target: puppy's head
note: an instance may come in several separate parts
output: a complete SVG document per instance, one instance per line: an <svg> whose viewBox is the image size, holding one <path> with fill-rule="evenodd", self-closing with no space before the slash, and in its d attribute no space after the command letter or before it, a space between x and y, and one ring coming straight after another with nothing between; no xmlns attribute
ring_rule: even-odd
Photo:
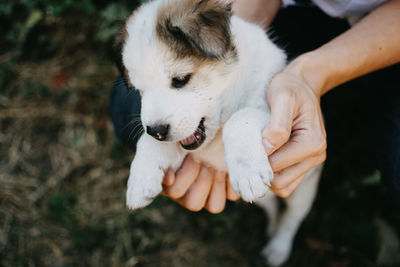
<svg viewBox="0 0 400 267"><path fill-rule="evenodd" d="M219 127L219 122L221 111L220 95L229 86L234 77L233 73L238 59L232 39L230 28L231 7L225 0L157 0L141 6L127 21L125 32L125 38L121 38L123 71L126 75L126 80L136 88L142 94L142 123L148 134L160 141L179 142L183 148L190 150L196 149L206 142L212 139Z"/></svg>

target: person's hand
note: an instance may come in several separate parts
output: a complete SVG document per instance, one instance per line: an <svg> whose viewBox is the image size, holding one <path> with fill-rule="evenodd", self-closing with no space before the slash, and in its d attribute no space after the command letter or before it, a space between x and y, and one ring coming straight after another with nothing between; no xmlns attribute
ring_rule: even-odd
<svg viewBox="0 0 400 267"><path fill-rule="evenodd" d="M193 211L199 211L204 208L214 214L222 212L225 207L226 199L233 201L240 199L239 195L235 193L230 184L228 176L225 172L216 171L212 168L204 165L194 160L192 155L190 153L184 161L181 167L176 173L171 169L168 170L163 181L163 190L162 194L167 196L174 200L187 209Z"/></svg>
<svg viewBox="0 0 400 267"><path fill-rule="evenodd" d="M288 197L296 188L301 182L309 170L325 161L326 157L326 134L320 107L320 97L296 71L292 71L290 64L288 68L274 77L268 89L267 94L268 103L271 110L271 116L269 124L265 127L262 134L264 146L266 151L269 156L269 160L274 173L274 178L271 184L271 190L280 197Z"/></svg>

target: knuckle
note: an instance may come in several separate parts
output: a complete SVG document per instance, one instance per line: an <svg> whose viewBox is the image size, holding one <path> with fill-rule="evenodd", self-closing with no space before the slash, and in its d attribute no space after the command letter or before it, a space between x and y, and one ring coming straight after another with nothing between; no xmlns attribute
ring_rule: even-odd
<svg viewBox="0 0 400 267"><path fill-rule="evenodd" d="M282 181L280 180L282 179L274 179L271 183L271 185L274 189L279 191L283 189L285 186L284 182Z"/></svg>
<svg viewBox="0 0 400 267"><path fill-rule="evenodd" d="M171 186L173 187L168 188L167 192L170 197L174 199L178 199L184 196L185 192L186 191L181 188L175 187Z"/></svg>
<svg viewBox="0 0 400 267"><path fill-rule="evenodd" d="M281 191L285 189L288 183L288 181L290 181L293 179L284 174L286 173L282 171L280 171L274 173L274 178L271 183L271 185L274 190Z"/></svg>
<svg viewBox="0 0 400 267"><path fill-rule="evenodd" d="M275 192L276 194L277 195L282 198L287 198L291 195L291 191L283 189L284 190L282 190Z"/></svg>
<svg viewBox="0 0 400 267"><path fill-rule="evenodd" d="M215 175L214 178L214 182L218 184L224 184L226 183L226 179L225 175Z"/></svg>
<svg viewBox="0 0 400 267"><path fill-rule="evenodd" d="M214 179L215 174L214 176L214 174L215 172L213 168L211 167L202 166L201 171L199 172L204 172L205 177L208 179Z"/></svg>
<svg viewBox="0 0 400 267"><path fill-rule="evenodd" d="M325 152L327 148L327 143L325 138L321 137L319 138L313 138L312 145L311 143L311 148L312 154L317 155L317 154L321 154Z"/></svg>
<svg viewBox="0 0 400 267"><path fill-rule="evenodd" d="M275 125L271 130L271 134L274 139L274 140L285 141L289 139L290 135L290 129L283 125ZM272 143L274 144L272 145L278 145L276 144Z"/></svg>

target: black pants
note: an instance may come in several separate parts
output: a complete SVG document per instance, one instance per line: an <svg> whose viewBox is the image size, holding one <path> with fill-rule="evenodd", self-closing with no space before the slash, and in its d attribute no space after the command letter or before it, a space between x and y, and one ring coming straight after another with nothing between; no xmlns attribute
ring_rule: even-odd
<svg viewBox="0 0 400 267"><path fill-rule="evenodd" d="M373 132L376 139L375 148L377 166L381 172L383 181L397 203L400 203L400 65L379 71L365 77L361 78L362 90L368 97L359 97L354 100L370 102L366 106L370 128L365 131ZM276 43L285 49L290 60L303 53L317 48L349 28L346 21L329 17L315 7L289 7L280 11L273 23L269 34ZM136 90L128 90L120 76L113 90L111 96L110 112L117 136L125 143L131 147L135 146L142 128L140 121L135 121L140 113L140 96ZM330 110L341 108L342 103L337 101L332 105L328 105L327 113L331 114ZM327 130L329 139L329 116L327 116ZM373 146L373 142L364 144L366 146ZM328 138L328 149L331 143ZM352 113L351 108L346 114ZM363 157L367 155L354 155ZM347 98L346 93L342 98ZM347 120L346 117L340 119Z"/></svg>

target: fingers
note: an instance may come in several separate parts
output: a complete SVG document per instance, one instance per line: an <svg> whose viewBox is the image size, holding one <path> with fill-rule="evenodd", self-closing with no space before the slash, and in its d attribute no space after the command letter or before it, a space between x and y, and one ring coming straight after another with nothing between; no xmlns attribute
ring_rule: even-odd
<svg viewBox="0 0 400 267"><path fill-rule="evenodd" d="M211 168L202 165L194 160L192 155L189 155L184 161L181 168L175 173L172 169L168 169L163 181L163 190L161 194L169 197L173 199L181 205L192 211L198 211L205 207L210 212L215 214L222 212L225 207L226 199L234 201L238 200L240 196L234 192L227 176L226 172L216 172Z"/></svg>
<svg viewBox="0 0 400 267"><path fill-rule="evenodd" d="M205 205L210 192L211 188L213 184L214 171L212 168L202 167L200 171L199 175L192 185L189 188L184 197L177 201L186 208L192 211L200 211Z"/></svg>
<svg viewBox="0 0 400 267"><path fill-rule="evenodd" d="M271 119L267 126L264 129L262 133L264 147L268 155L270 155L289 140L290 137L293 118L295 111L295 105L294 100L292 96L287 94L278 94L274 99L270 101L271 115Z"/></svg>
<svg viewBox="0 0 400 267"><path fill-rule="evenodd" d="M184 195L188 189L193 183L199 175L200 171L200 164L194 160L192 155L188 155L184 161L181 168L177 172L175 176L175 182L170 186L165 189L165 193L171 197L171 198L178 199L184 196ZM167 176L171 176L169 170ZM167 178L172 179L173 178Z"/></svg>
<svg viewBox="0 0 400 267"><path fill-rule="evenodd" d="M173 192L178 192L170 189L173 185L169 185L173 181L177 181L183 177L182 174L187 174L186 171L176 178L172 169L168 170L164 179L162 195L170 197L188 210L195 211L199 211L203 208L207 209L210 213L216 214L221 212L225 209L226 199L233 201L239 200L240 196L234 192L227 175L225 172L215 171L212 168L201 166L198 175L194 180L192 184L187 188L182 197L172 197L170 193ZM182 184L181 189L187 186ZM179 192L176 196L182 193Z"/></svg>
<svg viewBox="0 0 400 267"><path fill-rule="evenodd" d="M280 148L280 149L270 156L269 159L272 168L274 172L280 171L289 167L297 163L308 159L312 159L318 162L315 166L321 163L325 160L326 156L326 150L327 146L325 136L321 132L315 131L305 131L299 135L293 136L291 140Z"/></svg>
<svg viewBox="0 0 400 267"><path fill-rule="evenodd" d="M310 169L317 166L322 163L325 159L325 152L324 154L313 157L287 168L282 171L276 172L270 188L275 194L281 197L285 198L289 196L301 182Z"/></svg>
<svg viewBox="0 0 400 267"><path fill-rule="evenodd" d="M208 197L207 203L205 207L210 213L216 214L221 212L224 210L226 201L226 173L218 171L214 174L214 179L210 193Z"/></svg>

